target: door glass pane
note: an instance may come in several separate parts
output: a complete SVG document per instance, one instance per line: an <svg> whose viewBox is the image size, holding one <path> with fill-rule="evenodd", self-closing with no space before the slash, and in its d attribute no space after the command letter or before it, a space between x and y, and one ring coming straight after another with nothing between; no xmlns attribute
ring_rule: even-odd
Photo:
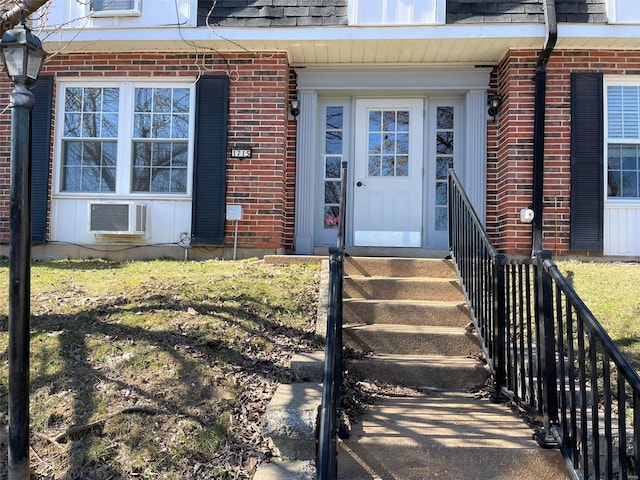
<svg viewBox="0 0 640 480"><path fill-rule="evenodd" d="M438 106L436 109L436 131L435 146L436 152L435 185L435 208L434 225L436 231L446 231L448 227L448 170L454 166L454 106Z"/></svg>
<svg viewBox="0 0 640 480"><path fill-rule="evenodd" d="M386 110L370 110L369 114L367 151L368 151L368 176L380 176L393 177L409 175L408 155L409 151L410 120L409 111L388 109Z"/></svg>
<svg viewBox="0 0 640 480"><path fill-rule="evenodd" d="M324 174L323 219L323 227L326 229L337 229L339 218L339 205L341 197L341 187L339 179L341 178L341 168L343 157L344 112L342 106L328 106L325 111L324 148L323 156L324 166L323 170Z"/></svg>

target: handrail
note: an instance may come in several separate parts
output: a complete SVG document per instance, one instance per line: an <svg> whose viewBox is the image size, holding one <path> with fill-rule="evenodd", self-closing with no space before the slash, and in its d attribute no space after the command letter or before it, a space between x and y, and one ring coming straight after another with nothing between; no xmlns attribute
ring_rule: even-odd
<svg viewBox="0 0 640 480"><path fill-rule="evenodd" d="M479 219L454 170L449 170L449 223L450 253L461 280L468 305L477 330L481 338L486 340L482 344L486 359L495 375L494 381L499 382L504 379L506 366L503 341L504 333L500 329L504 327L504 323L497 320L504 316L504 297L498 293L504 289L503 265L506 257L498 253L491 243Z"/></svg>
<svg viewBox="0 0 640 480"><path fill-rule="evenodd" d="M496 252L490 243L454 172L449 173L449 216L450 250L462 283L476 329L492 372L496 391L512 400L542 422L543 428L535 437L543 447L559 447L574 479L619 478L637 478L640 468L640 378L624 356L551 259L551 252L539 250L533 258L515 259Z"/></svg>
<svg viewBox="0 0 640 480"><path fill-rule="evenodd" d="M344 273L345 223L345 214L347 175L347 163L342 161L341 172L341 190L338 228L337 245L329 250L329 277L325 358L323 390L320 418L317 463L317 479L322 480L332 480L337 478L337 458L342 376L342 294Z"/></svg>

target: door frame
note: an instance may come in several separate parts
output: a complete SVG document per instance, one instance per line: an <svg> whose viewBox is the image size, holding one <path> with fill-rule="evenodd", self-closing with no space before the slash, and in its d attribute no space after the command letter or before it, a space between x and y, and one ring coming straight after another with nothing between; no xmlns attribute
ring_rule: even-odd
<svg viewBox="0 0 640 480"><path fill-rule="evenodd" d="M441 96L455 96L461 98L464 112L462 127L464 131L462 142L464 149L459 167L466 175L459 176L480 218L484 223L486 204L486 190L487 122L490 118L487 113L486 102L492 68L465 65L411 66L394 65L391 69L388 65L366 66L345 65L333 66L302 65L295 69L300 113L297 120L296 170L295 193L294 246L296 254L312 254L318 246L318 253L326 253L326 246L318 242L315 233L318 208L317 199L318 190L317 167L319 140L319 101L326 98L352 100L357 97L382 98L395 98L405 96L423 97L431 100ZM351 232L347 229L346 236L347 245L352 245ZM351 199L347 197L347 215L350 211ZM349 167L349 178L353 178L351 161Z"/></svg>

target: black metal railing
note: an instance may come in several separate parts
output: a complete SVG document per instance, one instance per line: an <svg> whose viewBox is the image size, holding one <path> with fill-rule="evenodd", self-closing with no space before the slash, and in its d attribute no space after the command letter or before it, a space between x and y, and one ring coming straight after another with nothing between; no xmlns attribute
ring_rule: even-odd
<svg viewBox="0 0 640 480"><path fill-rule="evenodd" d="M329 276L326 337L323 391L320 418L317 461L317 479L322 480L337 479L338 432L340 425L340 415L342 372L342 311L345 245L345 208L346 198L347 164L343 162L341 168L341 187L337 245L329 250Z"/></svg>
<svg viewBox="0 0 640 480"><path fill-rule="evenodd" d="M506 256L497 252L491 243L461 184L454 171L451 169L449 176L449 227L450 251L462 283L467 302L478 333L482 339L486 339L483 344L484 352L492 371L496 372L497 381L505 376L504 370L505 364L503 343L504 333L499 330L505 325L497 321L504 315L504 303L500 294L504 287L504 270L498 267L504 264Z"/></svg>
<svg viewBox="0 0 640 480"><path fill-rule="evenodd" d="M542 427L536 438L543 447L559 446L575 479L636 479L640 470L640 379L635 371L551 259L550 251L536 252L535 258L508 258L493 249L455 174L451 172L449 184L450 227L450 246L480 339L493 374L496 390L519 404L541 422Z"/></svg>

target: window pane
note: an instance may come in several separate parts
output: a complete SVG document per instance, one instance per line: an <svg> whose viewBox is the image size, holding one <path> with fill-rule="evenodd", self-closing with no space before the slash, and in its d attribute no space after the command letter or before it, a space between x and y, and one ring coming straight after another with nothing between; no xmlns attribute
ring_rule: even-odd
<svg viewBox="0 0 640 480"><path fill-rule="evenodd" d="M629 197L633 198L638 197L638 171L626 171L622 170L622 197Z"/></svg>
<svg viewBox="0 0 640 480"><path fill-rule="evenodd" d="M406 156L398 156L396 159L396 176L408 176L409 174L408 161L408 157Z"/></svg>
<svg viewBox="0 0 640 480"><path fill-rule="evenodd" d="M183 193L187 191L187 156L188 144L184 142L135 142L132 175L132 192Z"/></svg>
<svg viewBox="0 0 640 480"><path fill-rule="evenodd" d="M640 22L640 11L637 0L615 0L615 20L618 22Z"/></svg>
<svg viewBox="0 0 640 480"><path fill-rule="evenodd" d="M185 88L174 88L173 91L173 113L189 113L190 99L190 93L189 89Z"/></svg>
<svg viewBox="0 0 640 480"><path fill-rule="evenodd" d="M91 5L91 9L94 11L125 10L130 10L134 8L134 4L135 0L92 0Z"/></svg>
<svg viewBox="0 0 640 480"><path fill-rule="evenodd" d="M171 183L170 192L186 192L187 188L187 172L186 168L184 169L172 169L171 174Z"/></svg>
<svg viewBox="0 0 640 480"><path fill-rule="evenodd" d="M134 117L134 134L133 134L135 138L151 138L151 116L146 114L135 114Z"/></svg>
<svg viewBox="0 0 640 480"><path fill-rule="evenodd" d="M188 115L173 115L173 121L171 127L171 138L188 138L189 132L189 119Z"/></svg>
<svg viewBox="0 0 640 480"><path fill-rule="evenodd" d="M133 174L133 180L132 191L137 192L146 192L150 191L150 169L141 167L134 167Z"/></svg>
<svg viewBox="0 0 640 480"><path fill-rule="evenodd" d="M437 129L454 129L453 122L453 107L437 107Z"/></svg>
<svg viewBox="0 0 640 480"><path fill-rule="evenodd" d="M116 154L117 146L115 142L87 141L63 141L62 190L73 192L114 192L116 185Z"/></svg>
<svg viewBox="0 0 640 480"><path fill-rule="evenodd" d="M357 24L365 25L388 24L422 24L435 23L436 19L436 0L350 0L354 3L351 21Z"/></svg>
<svg viewBox="0 0 640 480"><path fill-rule="evenodd" d="M380 171L381 159L379 155L369 155L368 162L368 175L371 176L379 176L381 175Z"/></svg>
<svg viewBox="0 0 640 480"><path fill-rule="evenodd" d="M325 178L341 178L341 157L326 157L325 162Z"/></svg>
<svg viewBox="0 0 640 480"><path fill-rule="evenodd" d="M81 137L81 114L77 113L66 113L64 127L63 136L68 137Z"/></svg>
<svg viewBox="0 0 640 480"><path fill-rule="evenodd" d="M448 227L448 212L446 207L437 207L435 211L436 216L435 223L435 231L446 231Z"/></svg>
<svg viewBox="0 0 640 480"><path fill-rule="evenodd" d="M608 136L611 138L619 138L632 139L640 137L640 87L634 86L626 85L624 86L609 86L607 90L607 114Z"/></svg>
<svg viewBox="0 0 640 480"><path fill-rule="evenodd" d="M135 112L151 112L153 93L153 88L135 88Z"/></svg>
<svg viewBox="0 0 640 480"><path fill-rule="evenodd" d="M443 132L441 131L437 133L437 153L442 154L453 154L453 132Z"/></svg>
<svg viewBox="0 0 640 480"><path fill-rule="evenodd" d="M324 209L324 229L337 229L339 222L339 206L326 206Z"/></svg>
<svg viewBox="0 0 640 480"><path fill-rule="evenodd" d="M157 169L152 169L151 174L151 192L170 192L170 169L166 168L159 168Z"/></svg>
<svg viewBox="0 0 640 480"><path fill-rule="evenodd" d="M396 152L396 149L395 134L385 134L384 136L383 149L383 154L392 154Z"/></svg>
<svg viewBox="0 0 640 480"><path fill-rule="evenodd" d="M395 156L382 156L381 171L382 176L395 176Z"/></svg>
<svg viewBox="0 0 640 480"><path fill-rule="evenodd" d="M190 99L188 89L180 88L135 88L134 138L189 138L189 118L188 111Z"/></svg>
<svg viewBox="0 0 640 480"><path fill-rule="evenodd" d="M343 130L343 107L335 106L331 106L326 108L326 130Z"/></svg>
<svg viewBox="0 0 640 480"><path fill-rule="evenodd" d="M441 180L447 179L448 175L448 170L453 167L453 163L452 158L448 157L437 157L436 164L436 179Z"/></svg>
<svg viewBox="0 0 640 480"><path fill-rule="evenodd" d="M618 144L610 144L608 148L607 169L607 196L612 197L639 198L640 194L639 176L640 174L640 145Z"/></svg>
<svg viewBox="0 0 640 480"><path fill-rule="evenodd" d="M337 155L342 154L342 144L343 144L341 131L327 131L325 135L325 153Z"/></svg>
<svg viewBox="0 0 640 480"><path fill-rule="evenodd" d="M340 182L336 181L329 181L325 183L325 188L324 203L331 203L336 204L340 203L341 193L341 189Z"/></svg>

